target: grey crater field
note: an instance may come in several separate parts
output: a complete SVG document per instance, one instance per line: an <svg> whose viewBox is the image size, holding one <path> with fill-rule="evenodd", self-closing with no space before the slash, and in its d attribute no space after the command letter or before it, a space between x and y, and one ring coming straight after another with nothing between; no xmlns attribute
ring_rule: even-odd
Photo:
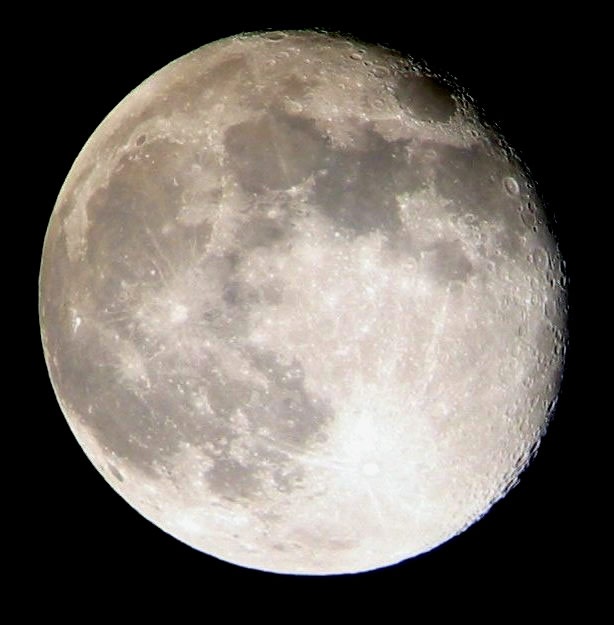
<svg viewBox="0 0 614 625"><path fill-rule="evenodd" d="M432 549L469 526L512 486L538 445L557 397L564 355L566 318L564 265L529 177L511 150L478 117L468 95L392 51L313 31L240 35L207 45L164 67L127 96L98 127L77 158L60 193L46 234L40 276L40 319L45 356L57 398L77 440L110 485L142 515L189 546L238 565L281 573L326 574L363 571L392 564Z"/></svg>

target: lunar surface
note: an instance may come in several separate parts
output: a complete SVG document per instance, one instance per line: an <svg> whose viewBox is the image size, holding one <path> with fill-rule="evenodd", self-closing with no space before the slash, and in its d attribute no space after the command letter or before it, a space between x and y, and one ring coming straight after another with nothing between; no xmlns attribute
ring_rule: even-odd
<svg viewBox="0 0 614 625"><path fill-rule="evenodd" d="M203 552L242 566L281 573L330 574L363 571L395 563L434 548L471 525L516 483L519 474L536 450L557 397L565 347L566 309L564 264L529 175L502 139L479 119L471 99L458 88L391 50L315 31L244 34L209 44L166 66L129 94L105 119L81 151L60 192L45 238L40 277L40 321L45 357L57 399L77 440L110 485L136 510L167 533Z"/></svg>

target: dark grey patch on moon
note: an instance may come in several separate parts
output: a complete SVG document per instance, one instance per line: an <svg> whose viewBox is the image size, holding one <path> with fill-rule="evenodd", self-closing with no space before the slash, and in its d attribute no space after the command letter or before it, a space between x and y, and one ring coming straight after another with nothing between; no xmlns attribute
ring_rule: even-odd
<svg viewBox="0 0 614 625"><path fill-rule="evenodd" d="M262 217L250 220L241 230L238 237L238 246L242 251L249 250L259 247L271 247L285 238L288 232L281 222L279 218L272 218Z"/></svg>
<svg viewBox="0 0 614 625"><path fill-rule="evenodd" d="M275 301L282 293L272 294L249 286L236 279L237 257L210 256L196 274L204 289L214 279L221 280L226 305L203 311L200 322L207 332L193 327L188 343L169 343L155 329L135 324L129 301L126 309L118 304L107 321L84 319L76 337L69 343L74 351L62 360L54 375L60 391L103 447L128 464L157 479L162 466L172 471L174 457L186 442L201 449L215 461L207 477L210 487L221 496L234 500L257 495L264 463L272 466L267 479L286 494L299 485L301 477L290 456L318 440L332 417L330 407L306 391L301 363L282 364L276 355L252 350L244 355L267 382L267 388L233 378L222 357L206 351L203 339L210 333L223 341L247 335L245 303ZM232 444L240 435L233 420L240 411L247 417L250 453L240 461L232 456ZM147 383L137 374L127 378L122 356L126 349L138 352L135 359L145 362ZM112 264L111 245L104 263L111 284L126 275L126 266ZM103 289L94 293L96 310L101 310L117 296L117 292ZM131 265L135 270L145 263L149 250L141 248ZM50 324L60 335L72 333L65 310L63 328ZM193 400L194 391L207 398L203 405L196 407ZM53 334L53 344L68 344L62 338ZM102 237L98 251L110 244Z"/></svg>
<svg viewBox="0 0 614 625"><path fill-rule="evenodd" d="M408 142L402 141L388 142L378 134L367 129L361 140L361 149L330 150L325 171L317 177L313 197L314 204L340 228L354 235L368 234L377 230L394 234L403 228L395 195L405 192L413 192L420 188L427 180L416 170L408 165L405 148Z"/></svg>
<svg viewBox="0 0 614 625"><path fill-rule="evenodd" d="M259 117L242 122L231 127L226 132L225 145L228 156L228 166L234 171L238 181L247 192L260 193L265 191L287 189L301 183L321 165L327 149L327 140L311 121L301 117L291 116L280 110L272 109Z"/></svg>
<svg viewBox="0 0 614 625"><path fill-rule="evenodd" d="M258 301L257 296L256 289L249 284L245 284L239 281L231 281L225 287L223 293L223 299L226 304L230 306L248 306Z"/></svg>
<svg viewBox="0 0 614 625"><path fill-rule="evenodd" d="M243 309L246 313L249 312L249 308L255 304L259 304L278 305L283 299L284 286L282 281L276 281L272 279L268 282L260 286L256 287L246 282L238 280L231 281L224 287L223 296L224 302L230 307L237 307Z"/></svg>
<svg viewBox="0 0 614 625"><path fill-rule="evenodd" d="M425 266L430 275L439 283L447 284L452 281L458 281L465 282L469 276L473 273L473 267L463 250L460 241L439 241L428 248L425 253L426 261Z"/></svg>
<svg viewBox="0 0 614 625"><path fill-rule="evenodd" d="M424 149L431 149L436 153L432 163L436 188L441 196L450 200L450 206L455 210L470 211L479 218L487 221L501 215L493 215L493 208L497 209L510 203L506 199L501 186L502 175L507 170L498 163L498 158L484 144L477 144L467 148L440 144L425 144Z"/></svg>
<svg viewBox="0 0 614 625"><path fill-rule="evenodd" d="M333 417L332 409L319 398L311 395L306 391L304 384L304 370L300 363L296 360L291 363L283 363L273 352L250 350L252 362L267 378L270 391L266 393L258 393L256 400L247 407L247 413L256 425L269 429L274 435L274 439L302 449L306 445L316 442L318 434L322 433Z"/></svg>
<svg viewBox="0 0 614 625"><path fill-rule="evenodd" d="M234 501L242 499L249 499L258 494L261 484L261 480L257 478L253 468L250 464L244 464L228 457L224 457L215 461L213 468L206 472L204 476L213 492L224 496L224 498Z"/></svg>
<svg viewBox="0 0 614 625"><path fill-rule="evenodd" d="M281 364L274 353L251 350L250 361L267 380L267 389L219 380L209 387L210 401L216 420L228 424L229 428L220 439L230 441L237 441L240 435L229 421L239 408L247 420L247 438L241 439L246 447L240 461L233 457L232 443L217 449L213 467L205 476L211 489L224 498L235 501L246 498L257 498L265 482L272 483L279 492L287 494L301 487L304 472L297 463L296 456L313 444L324 438L325 429L333 417L331 408L323 401L307 392L304 385L304 372L298 361L288 365Z"/></svg>
<svg viewBox="0 0 614 625"><path fill-rule="evenodd" d="M456 110L456 103L450 90L442 84L431 78L424 76L406 75L396 85L395 94L400 105L418 119L424 121L447 122Z"/></svg>
<svg viewBox="0 0 614 625"><path fill-rule="evenodd" d="M436 192L449 201L446 206L448 211L463 219L472 220L476 228L481 229L484 223L500 224L497 236L500 249L509 254L515 255L522 247L520 236L527 231L519 218L518 200L505 193L502 181L510 173L510 162L495 154L484 143L478 143L468 148L437 144L425 144L424 149L432 150L436 155L431 164Z"/></svg>
<svg viewBox="0 0 614 625"><path fill-rule="evenodd" d="M174 457L186 443L199 448L213 459L213 467L205 476L212 490L225 498L234 500L257 495L263 478L272 481L280 492L288 493L300 486L302 474L292 457L324 437L325 428L333 417L330 407L319 398L308 393L304 386L304 372L298 362L282 366L274 354L253 351L249 361L267 381L267 388L233 379L224 369L224 363L213 355L200 352L201 360L197 369L187 363L181 355L173 354L161 358L148 371L150 383L148 387L122 379L112 343L92 327L80 340L79 351L63 363L60 376L62 392L101 445L127 465L133 466L154 478L161 477L158 471L161 465L172 471ZM233 457L232 443L244 435L248 451L240 461ZM207 398L206 406L196 409L191 399L192 389L199 389ZM233 420L240 411L247 417L246 430L242 435ZM263 472L267 465L271 467L269 479ZM175 371L175 377L167 377L170 371Z"/></svg>
<svg viewBox="0 0 614 625"><path fill-rule="evenodd" d="M98 189L90 200L87 207L89 223L88 240L96 243L86 247L86 262L72 269L77 275L72 285L86 284L91 287L99 310L120 308L124 309L147 288L155 291L163 281L171 280L179 268L189 263L191 256L199 256L208 244L213 226L205 220L195 228L176 229L175 217L182 208L181 188L172 184L174 170L172 166L175 146L166 141L142 147L149 156L131 154L123 159L106 186ZM151 163L151 158L162 166L161 160L166 159L170 174L165 170L162 175ZM214 193L209 197L210 205L205 202L205 196L199 198L205 211L217 199ZM172 243L166 240L165 231L172 231Z"/></svg>
<svg viewBox="0 0 614 625"><path fill-rule="evenodd" d="M62 395L81 417L81 423L89 428L102 446L124 461L153 475L152 464L157 459L168 457L176 450L177 441L173 433L168 431L165 422L167 415L168 401L160 391L164 389L164 381L156 379L158 391L146 397L139 393L138 388L122 380L118 370L117 345L91 324L84 322L78 342L74 342L72 357L63 359L58 375L59 387ZM149 402L166 400L154 411L149 408ZM176 413L178 418L184 417L180 405Z"/></svg>
<svg viewBox="0 0 614 625"><path fill-rule="evenodd" d="M319 83L318 79L300 77L296 75L291 75L286 79L281 81L277 88L278 93L283 97L286 97L296 103L302 103Z"/></svg>

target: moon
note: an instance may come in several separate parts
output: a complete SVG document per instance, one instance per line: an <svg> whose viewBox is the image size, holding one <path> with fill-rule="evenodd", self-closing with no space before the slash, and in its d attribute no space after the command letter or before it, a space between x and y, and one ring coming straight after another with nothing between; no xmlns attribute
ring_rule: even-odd
<svg viewBox="0 0 614 625"><path fill-rule="evenodd" d="M564 363L567 318L565 264L528 170L501 136L482 119L471 97L455 84L393 50L314 30L245 33L208 44L165 66L130 93L103 121L80 152L59 194L45 237L39 280L39 317L45 358L56 397L77 441L108 483L145 518L190 547L240 566L279 573L321 575L359 572L387 566L431 550L469 527L513 487L538 447L556 403Z"/></svg>

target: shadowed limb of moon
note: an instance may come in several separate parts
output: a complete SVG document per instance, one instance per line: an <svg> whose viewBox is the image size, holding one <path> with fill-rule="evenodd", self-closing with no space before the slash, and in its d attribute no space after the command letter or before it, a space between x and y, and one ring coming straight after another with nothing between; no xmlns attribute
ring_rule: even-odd
<svg viewBox="0 0 614 625"><path fill-rule="evenodd" d="M564 266L530 179L514 154L478 119L468 97L392 51L335 36L309 32L276 32L232 37L200 48L157 72L122 101L101 124L77 158L60 193L46 235L40 277L40 319L45 356L57 398L79 443L112 487L146 518L188 545L236 564L275 572L321 574L363 571L395 563L433 548L466 528L511 488L538 445L557 397L565 345L566 312Z"/></svg>

